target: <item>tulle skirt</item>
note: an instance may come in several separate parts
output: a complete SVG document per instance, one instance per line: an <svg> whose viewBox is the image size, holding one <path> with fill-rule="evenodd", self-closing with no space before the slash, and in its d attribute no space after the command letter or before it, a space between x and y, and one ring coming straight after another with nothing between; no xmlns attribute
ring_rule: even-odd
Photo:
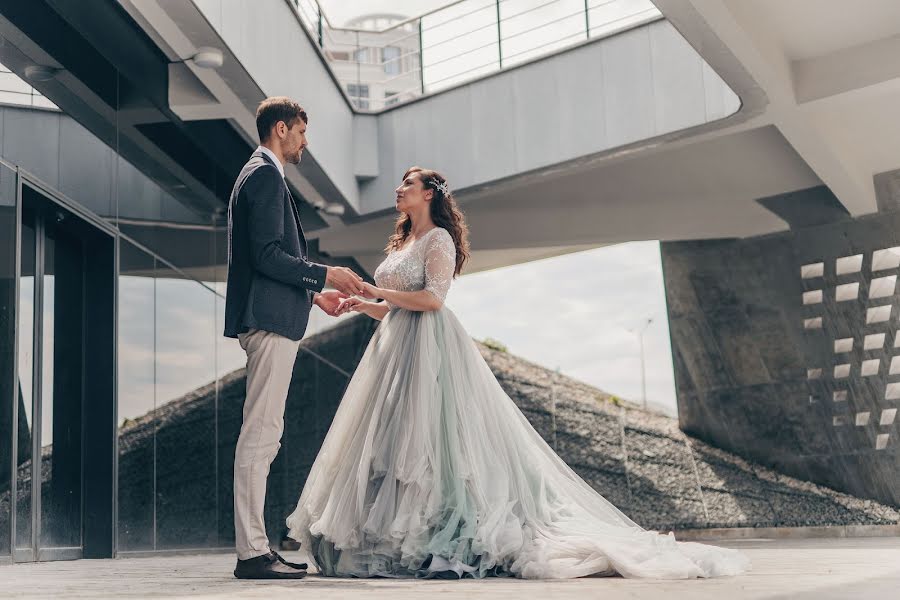
<svg viewBox="0 0 900 600"><path fill-rule="evenodd" d="M644 530L595 491L566 465L537 433L500 386L471 339L450 309L428 312L392 309L372 338L347 389L293 512L287 519L288 531L324 575L347 577L408 577L509 575L525 578L571 578L592 575L616 575L639 578L685 578L736 575L750 568L747 558L735 550L675 540L674 536Z"/></svg>

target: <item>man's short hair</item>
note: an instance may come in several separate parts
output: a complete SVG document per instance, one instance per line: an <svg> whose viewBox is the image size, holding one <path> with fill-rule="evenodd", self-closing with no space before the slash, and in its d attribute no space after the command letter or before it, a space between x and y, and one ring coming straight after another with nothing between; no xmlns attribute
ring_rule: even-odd
<svg viewBox="0 0 900 600"><path fill-rule="evenodd" d="M267 141L274 126L280 121L284 121L288 128L293 127L297 119L301 119L304 123L308 123L308 117L303 108L297 102L287 97L282 96L278 97L270 97L261 102L256 112L256 124L260 142Z"/></svg>

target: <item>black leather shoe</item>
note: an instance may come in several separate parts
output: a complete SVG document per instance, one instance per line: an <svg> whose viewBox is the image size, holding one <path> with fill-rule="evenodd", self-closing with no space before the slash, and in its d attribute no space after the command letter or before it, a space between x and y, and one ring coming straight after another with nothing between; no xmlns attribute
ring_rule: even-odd
<svg viewBox="0 0 900 600"><path fill-rule="evenodd" d="M305 570L309 567L307 563L294 563L286 560L279 554L273 550L271 553L274 554L278 561L287 566L300 570Z"/></svg>
<svg viewBox="0 0 900 600"><path fill-rule="evenodd" d="M306 571L284 564L278 555L274 551L270 553L249 559L245 560L238 560L234 573L235 577L241 579L300 579L306 576Z"/></svg>

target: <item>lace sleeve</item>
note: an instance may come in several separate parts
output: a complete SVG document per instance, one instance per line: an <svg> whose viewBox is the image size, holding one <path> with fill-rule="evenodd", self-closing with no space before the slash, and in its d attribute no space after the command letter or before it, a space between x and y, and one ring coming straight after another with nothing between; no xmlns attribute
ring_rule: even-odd
<svg viewBox="0 0 900 600"><path fill-rule="evenodd" d="M450 233L441 227L440 231L436 232L427 243L425 251L425 289L431 293L443 302L449 290L454 275L456 262L456 248Z"/></svg>

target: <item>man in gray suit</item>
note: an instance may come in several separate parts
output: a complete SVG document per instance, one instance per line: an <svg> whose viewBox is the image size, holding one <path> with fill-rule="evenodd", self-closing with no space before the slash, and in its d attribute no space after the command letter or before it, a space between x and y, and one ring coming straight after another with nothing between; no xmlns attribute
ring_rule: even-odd
<svg viewBox="0 0 900 600"><path fill-rule="evenodd" d="M284 180L284 164L298 164L306 144L307 115L300 105L287 97L273 97L261 102L256 117L260 144L238 176L231 195L228 212L228 270L224 335L238 338L247 355L247 385L242 426L235 453L234 478L234 516L238 559L234 574L237 578L264 579L301 578L307 565L290 563L269 548L263 517L267 475L280 446L285 404L299 343L305 333L312 304L334 317L341 300L351 294L363 294L362 279L350 269L311 263L307 257L307 246L297 206ZM338 291L322 291L327 284Z"/></svg>

